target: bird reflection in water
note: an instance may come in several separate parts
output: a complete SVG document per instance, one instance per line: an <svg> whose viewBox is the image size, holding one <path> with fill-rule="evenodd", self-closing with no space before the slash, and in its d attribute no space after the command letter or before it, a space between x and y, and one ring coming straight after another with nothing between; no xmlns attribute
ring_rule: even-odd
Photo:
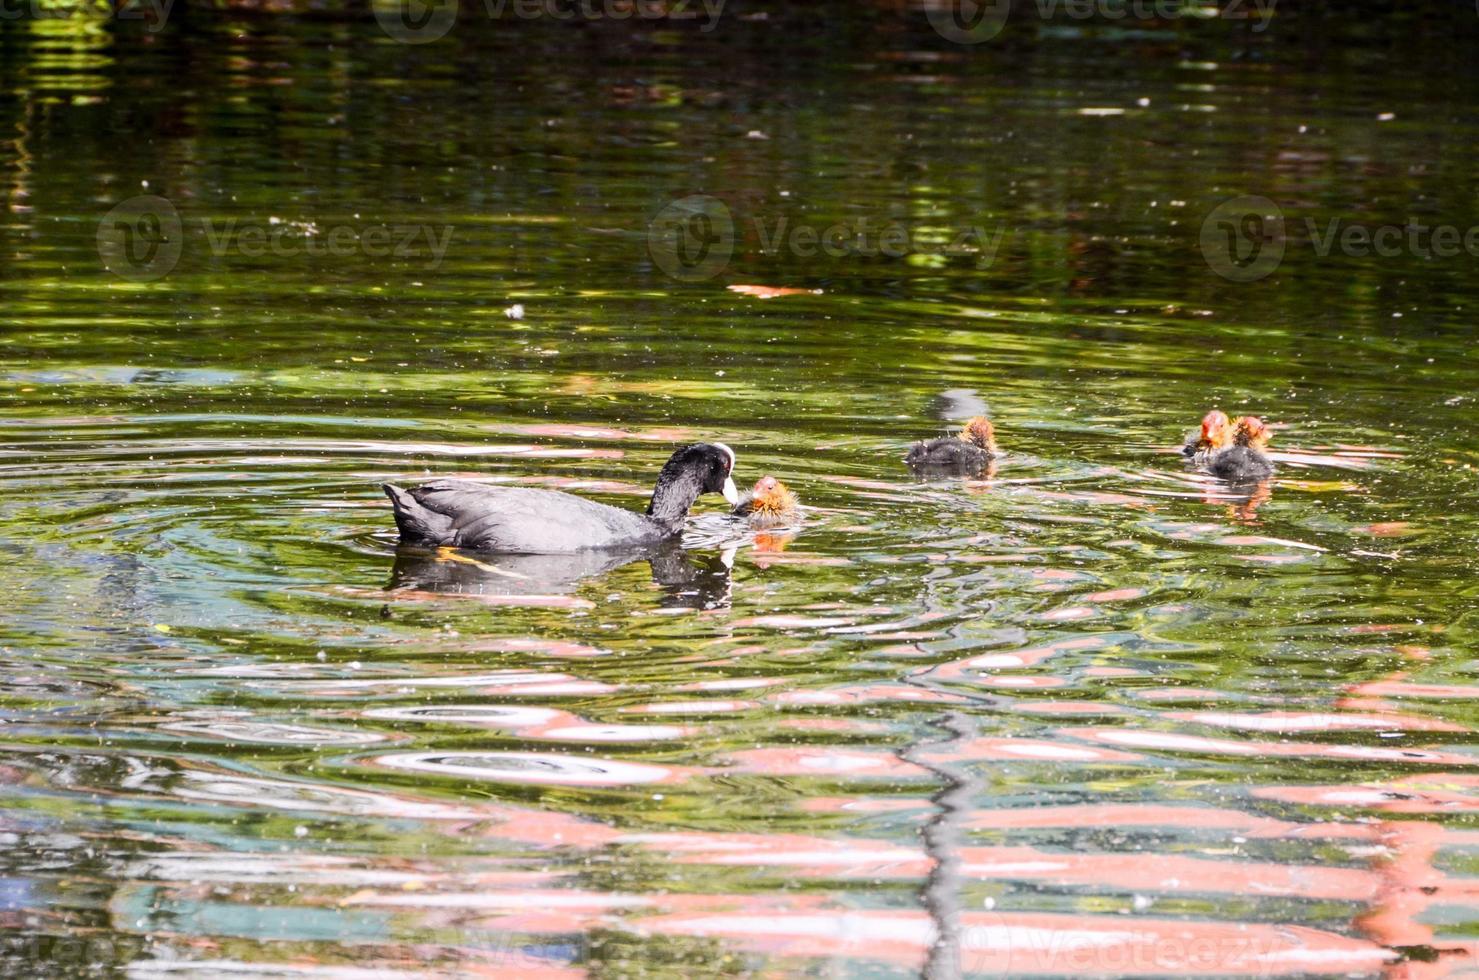
<svg viewBox="0 0 1479 980"><path fill-rule="evenodd" d="M706 609L724 607L730 603L733 548L715 554L691 552L675 544L646 551L592 551L569 554L503 554L471 552L453 548L428 549L408 547L398 548L387 591L399 593L413 592L480 597L548 596L570 593L583 583L640 560L649 563L653 581L663 592L660 607Z"/></svg>
<svg viewBox="0 0 1479 980"><path fill-rule="evenodd" d="M1206 490L1202 498L1203 502L1210 505L1226 507L1229 519L1247 522L1257 522L1257 509L1272 498L1272 480L1265 479L1256 482L1232 483L1219 482Z"/></svg>

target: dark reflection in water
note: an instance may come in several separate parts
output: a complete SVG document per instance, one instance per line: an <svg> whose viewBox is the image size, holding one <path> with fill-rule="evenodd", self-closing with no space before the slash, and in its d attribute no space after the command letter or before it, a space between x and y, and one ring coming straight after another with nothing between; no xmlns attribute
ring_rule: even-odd
<svg viewBox="0 0 1479 980"><path fill-rule="evenodd" d="M387 589L402 596L409 591L475 596L527 596L568 593L585 583L599 588L599 576L627 565L644 562L650 569L652 582L663 591L662 607L708 609L728 605L733 554L707 554L689 551L677 544L648 551L596 551L547 555L479 553L448 548L433 550L399 547Z"/></svg>

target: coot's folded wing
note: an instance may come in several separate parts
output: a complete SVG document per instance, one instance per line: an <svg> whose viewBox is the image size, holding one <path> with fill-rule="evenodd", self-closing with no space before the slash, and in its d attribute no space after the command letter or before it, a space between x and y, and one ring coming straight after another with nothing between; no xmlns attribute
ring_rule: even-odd
<svg viewBox="0 0 1479 980"><path fill-rule="evenodd" d="M592 548L606 548L645 544L660 536L654 524L641 515L560 492L540 489L490 485L467 480L445 479L424 484L409 491L421 507L447 520L447 539L439 543L492 551L538 554L569 553Z"/></svg>

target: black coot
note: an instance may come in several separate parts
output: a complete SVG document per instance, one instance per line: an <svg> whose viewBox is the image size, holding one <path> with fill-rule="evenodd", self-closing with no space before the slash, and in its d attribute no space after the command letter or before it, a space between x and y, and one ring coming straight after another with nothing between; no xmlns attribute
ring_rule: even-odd
<svg viewBox="0 0 1479 980"><path fill-rule="evenodd" d="M556 491L491 485L468 480L444 479L406 489L387 484L382 487L391 499L402 545L447 546L494 552L530 554L566 554L598 549L636 548L657 544L678 534L693 502L703 493L721 493L732 506L741 500L730 476L736 459L732 449L720 443L697 443L677 450L662 468L645 515Z"/></svg>

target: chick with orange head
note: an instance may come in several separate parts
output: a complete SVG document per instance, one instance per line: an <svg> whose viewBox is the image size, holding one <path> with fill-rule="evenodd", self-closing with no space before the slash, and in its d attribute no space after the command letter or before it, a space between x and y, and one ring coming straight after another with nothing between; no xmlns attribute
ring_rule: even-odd
<svg viewBox="0 0 1479 980"><path fill-rule="evenodd" d="M1233 425L1227 414L1214 408L1204 416L1199 430L1189 435L1183 448L1183 454L1191 459L1195 465L1202 467L1207 466L1215 454L1232 445L1234 437Z"/></svg>
<svg viewBox="0 0 1479 980"><path fill-rule="evenodd" d="M746 517L753 528L770 528L795 524L799 516L799 505L796 497L783 483L773 476L767 475L757 481L751 491L733 510L736 515Z"/></svg>
<svg viewBox="0 0 1479 980"><path fill-rule="evenodd" d="M1234 421L1233 426L1235 431L1234 444L1247 446L1262 451L1268 447L1272 434L1269 426L1261 418L1254 416L1243 416Z"/></svg>
<svg viewBox="0 0 1479 980"><path fill-rule="evenodd" d="M1270 429L1261 418L1254 416L1241 416L1231 424L1232 444L1216 452L1207 464L1207 470L1216 476L1231 483L1244 484L1253 483L1270 478L1274 470L1272 462L1265 453L1271 438Z"/></svg>
<svg viewBox="0 0 1479 980"><path fill-rule="evenodd" d="M967 421L957 436L940 438L914 443L905 458L906 464L918 471L948 472L965 475L979 473L1000 454L991 421L983 416L975 416Z"/></svg>

